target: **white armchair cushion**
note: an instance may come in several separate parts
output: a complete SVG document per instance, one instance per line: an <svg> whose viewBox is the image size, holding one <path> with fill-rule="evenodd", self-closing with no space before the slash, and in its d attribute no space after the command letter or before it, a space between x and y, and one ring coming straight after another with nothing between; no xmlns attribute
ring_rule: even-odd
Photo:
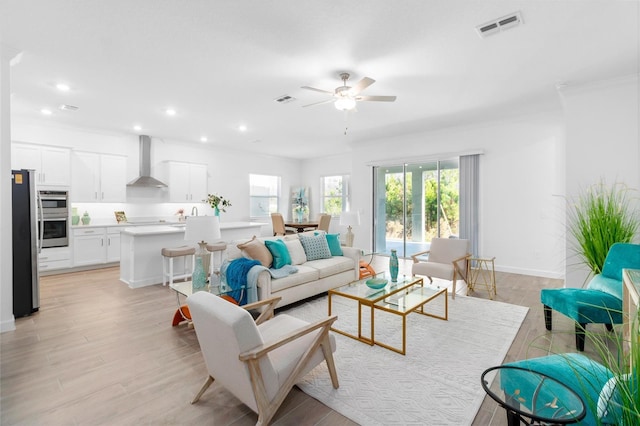
<svg viewBox="0 0 640 426"><path fill-rule="evenodd" d="M445 264L446 263L423 262L413 264L412 271L412 275L420 275L439 278L449 280L453 279L454 268L451 263Z"/></svg>
<svg viewBox="0 0 640 426"><path fill-rule="evenodd" d="M284 383L293 370L320 330L316 330L277 349L271 352L268 356L274 369L278 375L278 388ZM266 344L274 340L277 340L284 335L308 325L308 323L304 321L285 314L280 314L258 326L258 328ZM306 374L324 359L322 351L319 347L315 352L315 354L301 374ZM334 353L336 348L335 337L330 333L331 349Z"/></svg>

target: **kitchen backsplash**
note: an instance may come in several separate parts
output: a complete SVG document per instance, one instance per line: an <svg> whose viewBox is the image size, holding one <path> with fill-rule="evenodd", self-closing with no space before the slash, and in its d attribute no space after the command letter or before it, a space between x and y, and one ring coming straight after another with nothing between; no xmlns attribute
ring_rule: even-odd
<svg viewBox="0 0 640 426"><path fill-rule="evenodd" d="M213 209L205 203L71 203L71 208L77 208L78 215L82 216L85 211L90 215L92 224L115 224L117 223L114 211L124 211L129 221L153 220L163 220L169 222L177 222L179 215L178 210L183 209L184 216L189 216L196 213L195 206L198 215L213 215Z"/></svg>

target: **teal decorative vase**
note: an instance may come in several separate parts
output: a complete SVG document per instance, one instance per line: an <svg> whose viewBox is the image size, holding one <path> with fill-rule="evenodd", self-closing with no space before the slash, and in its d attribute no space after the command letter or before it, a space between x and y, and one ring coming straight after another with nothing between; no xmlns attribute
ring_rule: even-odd
<svg viewBox="0 0 640 426"><path fill-rule="evenodd" d="M298 223L302 223L303 221L304 212L300 210L300 211L295 212L297 213L297 221Z"/></svg>
<svg viewBox="0 0 640 426"><path fill-rule="evenodd" d="M396 249L392 249L390 258L389 263L389 268L392 282L397 282L397 279L399 267L397 253Z"/></svg>
<svg viewBox="0 0 640 426"><path fill-rule="evenodd" d="M192 293L196 293L197 291L201 291L206 290L206 276L203 265L202 258L201 256L196 256L196 260L194 270L192 276Z"/></svg>
<svg viewBox="0 0 640 426"><path fill-rule="evenodd" d="M219 216L218 217L220 216L220 211L218 207L215 207L214 209L215 213L214 211L215 216Z"/></svg>
<svg viewBox="0 0 640 426"><path fill-rule="evenodd" d="M87 225L90 223L91 219L87 211L85 211L81 219L83 225Z"/></svg>

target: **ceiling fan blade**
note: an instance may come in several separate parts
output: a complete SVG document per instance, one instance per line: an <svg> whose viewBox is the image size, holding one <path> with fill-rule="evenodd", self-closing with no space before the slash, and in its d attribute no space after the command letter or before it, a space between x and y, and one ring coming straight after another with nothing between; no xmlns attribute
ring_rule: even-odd
<svg viewBox="0 0 640 426"><path fill-rule="evenodd" d="M363 77L350 91L354 96L358 94L375 82L375 80L368 77Z"/></svg>
<svg viewBox="0 0 640 426"><path fill-rule="evenodd" d="M393 102L396 100L396 96L357 96L356 99L358 101L376 101L389 102Z"/></svg>
<svg viewBox="0 0 640 426"><path fill-rule="evenodd" d="M305 89L327 94L334 95L334 92L330 91L322 90L324 89L319 89L307 86L301 86L302 89Z"/></svg>
<svg viewBox="0 0 640 426"><path fill-rule="evenodd" d="M333 102L336 100L332 98L333 99L329 99L313 103L305 105L301 106L303 107L306 107L318 105L328 103Z"/></svg>

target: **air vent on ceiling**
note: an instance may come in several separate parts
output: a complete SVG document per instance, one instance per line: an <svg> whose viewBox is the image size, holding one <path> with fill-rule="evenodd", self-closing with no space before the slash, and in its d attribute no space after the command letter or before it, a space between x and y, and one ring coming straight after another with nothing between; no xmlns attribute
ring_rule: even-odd
<svg viewBox="0 0 640 426"><path fill-rule="evenodd" d="M288 103L296 100L295 99L295 98L289 95L283 95L273 100L276 102L281 104Z"/></svg>
<svg viewBox="0 0 640 426"><path fill-rule="evenodd" d="M483 38L520 25L524 23L520 12L519 11L488 22L484 24L477 26L476 30L479 36Z"/></svg>
<svg viewBox="0 0 640 426"><path fill-rule="evenodd" d="M67 111L75 111L79 109L79 107L71 105L65 104L61 104L59 107L60 110Z"/></svg>

